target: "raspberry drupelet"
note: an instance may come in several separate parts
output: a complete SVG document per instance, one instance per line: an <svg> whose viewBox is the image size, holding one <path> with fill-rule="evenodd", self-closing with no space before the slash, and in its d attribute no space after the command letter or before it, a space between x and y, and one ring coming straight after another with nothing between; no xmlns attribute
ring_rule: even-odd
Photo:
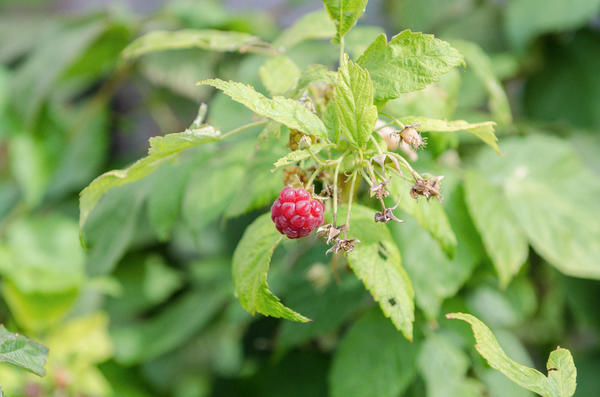
<svg viewBox="0 0 600 397"><path fill-rule="evenodd" d="M309 193L302 188L295 189L287 185L281 190L279 198L274 202L271 208L271 217L276 226L277 230L281 233L292 239L308 236L313 230L322 224L324 207L320 201L312 199Z"/></svg>

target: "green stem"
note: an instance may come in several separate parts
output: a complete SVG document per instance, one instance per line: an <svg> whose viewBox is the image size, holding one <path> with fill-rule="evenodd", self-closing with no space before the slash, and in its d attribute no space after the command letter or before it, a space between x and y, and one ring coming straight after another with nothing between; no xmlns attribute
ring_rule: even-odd
<svg viewBox="0 0 600 397"><path fill-rule="evenodd" d="M339 66L341 67L344 63L345 60L344 55L344 48L345 44L344 42L344 38L343 35L340 39L340 43L339 62Z"/></svg>
<svg viewBox="0 0 600 397"><path fill-rule="evenodd" d="M254 127L263 125L267 123L267 120L261 120L259 121L247 124L232 130L220 136L219 140L223 140L231 136L246 130Z"/></svg>
<svg viewBox="0 0 600 397"><path fill-rule="evenodd" d="M385 112L381 111L378 113L392 120L402 129L406 128L405 127L405 125L396 118L393 116Z"/></svg>
<svg viewBox="0 0 600 397"><path fill-rule="evenodd" d="M377 142L374 136L372 134L370 137L371 140L374 144L379 154L383 154L383 151Z"/></svg>
<svg viewBox="0 0 600 397"><path fill-rule="evenodd" d="M338 163L337 164L334 172L333 203L333 226L337 228L337 208L338 202L337 204L338 198L338 179L340 166L344 157L346 154L345 152L340 158Z"/></svg>
<svg viewBox="0 0 600 397"><path fill-rule="evenodd" d="M315 171L313 172L309 178L309 179L305 185L305 188L308 189L312 184L317 175L318 175L325 166L326 165L322 165L318 167L317 167Z"/></svg>
<svg viewBox="0 0 600 397"><path fill-rule="evenodd" d="M326 164L316 156L316 154L312 151L310 147L306 147L308 148L306 149L309 153L315 162L320 166L325 166Z"/></svg>
<svg viewBox="0 0 600 397"><path fill-rule="evenodd" d="M345 230L345 239L347 239L350 226L351 210L353 199L355 184L357 174L357 170L354 170L352 175L352 179L350 183L350 189L348 202L348 206L345 225L346 225Z"/></svg>
<svg viewBox="0 0 600 397"><path fill-rule="evenodd" d="M391 155L398 159L411 174L415 179L415 181L421 180L422 178L411 166L405 158L394 152L386 152L386 154Z"/></svg>

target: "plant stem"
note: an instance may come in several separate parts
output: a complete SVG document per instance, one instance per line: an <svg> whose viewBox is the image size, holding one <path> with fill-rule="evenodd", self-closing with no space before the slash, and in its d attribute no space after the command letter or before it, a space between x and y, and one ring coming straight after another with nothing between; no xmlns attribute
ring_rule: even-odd
<svg viewBox="0 0 600 397"><path fill-rule="evenodd" d="M219 140L223 140L231 136L246 130L254 127L263 125L267 123L267 120L261 120L259 121L250 123L237 128L230 131L222 135L219 139Z"/></svg>
<svg viewBox="0 0 600 397"><path fill-rule="evenodd" d="M306 149L309 153L315 162L320 166L325 166L326 164L316 156L316 154L312 151L310 147L306 147L308 148Z"/></svg>
<svg viewBox="0 0 600 397"><path fill-rule="evenodd" d="M352 179L350 183L350 189L348 202L348 206L345 225L346 225L344 233L345 233L345 239L347 239L350 226L351 210L353 199L355 184L356 178L358 171L354 170L352 174Z"/></svg>
<svg viewBox="0 0 600 397"><path fill-rule="evenodd" d="M339 159L334 172L333 201L333 226L337 228L337 217L338 185L338 179L340 166L344 157L346 154L345 152Z"/></svg>
<svg viewBox="0 0 600 397"><path fill-rule="evenodd" d="M309 178L309 179L305 185L305 188L308 189L311 185L316 177L321 171L325 166L326 165L322 165L318 167L317 167L315 171L313 172Z"/></svg>
<svg viewBox="0 0 600 397"><path fill-rule="evenodd" d="M345 60L344 57L344 48L345 44L344 42L344 38L343 35L340 39L340 43L339 60L339 66L341 67L343 64Z"/></svg>
<svg viewBox="0 0 600 397"><path fill-rule="evenodd" d="M402 129L406 128L405 127L405 125L396 118L393 116L385 112L381 111L379 111L379 114L381 114L390 119L395 123Z"/></svg>
<svg viewBox="0 0 600 397"><path fill-rule="evenodd" d="M379 154L383 154L383 151L377 142L374 136L372 134L370 137L371 140L374 144Z"/></svg>
<svg viewBox="0 0 600 397"><path fill-rule="evenodd" d="M405 158L394 152L386 152L386 154L391 155L398 159L407 169L411 174L415 180L416 181L418 181L422 179L422 178L411 166Z"/></svg>

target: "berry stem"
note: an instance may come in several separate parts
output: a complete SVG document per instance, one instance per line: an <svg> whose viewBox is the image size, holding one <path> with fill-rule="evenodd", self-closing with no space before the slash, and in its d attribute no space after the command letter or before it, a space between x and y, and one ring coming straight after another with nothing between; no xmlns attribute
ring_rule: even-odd
<svg viewBox="0 0 600 397"><path fill-rule="evenodd" d="M336 167L334 172L333 195L333 226L337 228L337 217L338 195L338 179L340 166L344 158L348 152L346 152L339 157L336 161L337 161Z"/></svg>
<svg viewBox="0 0 600 397"><path fill-rule="evenodd" d="M219 140L223 140L231 136L251 128L263 125L267 123L266 119L250 123L237 128L230 131L222 135L219 139Z"/></svg>
<svg viewBox="0 0 600 397"><path fill-rule="evenodd" d="M305 185L305 189L307 189L312 185L314 180L316 177L326 165L325 164L317 167L315 171L312 173L307 182Z"/></svg>
<svg viewBox="0 0 600 397"><path fill-rule="evenodd" d="M306 149L309 153L315 162L321 167L326 165L326 163L319 159L309 146Z"/></svg>
<svg viewBox="0 0 600 397"><path fill-rule="evenodd" d="M355 169L352 174L352 179L350 183L350 189L348 203L348 207L346 216L346 220L345 224L346 226L344 231L346 240L348 237L348 233L350 228L351 210L353 199L356 179L358 171L358 170Z"/></svg>

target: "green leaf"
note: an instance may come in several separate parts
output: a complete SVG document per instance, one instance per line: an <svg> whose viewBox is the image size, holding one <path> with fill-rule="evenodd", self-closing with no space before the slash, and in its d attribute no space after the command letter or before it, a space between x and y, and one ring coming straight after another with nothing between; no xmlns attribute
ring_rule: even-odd
<svg viewBox="0 0 600 397"><path fill-rule="evenodd" d="M271 45L276 49L283 52L306 40L319 39L327 39L336 35L336 30L325 10L320 10L306 14L299 19L289 28L284 31Z"/></svg>
<svg viewBox="0 0 600 397"><path fill-rule="evenodd" d="M358 64L369 71L375 90L375 101L381 103L398 97L403 93L411 92L425 88L428 84L439 81L441 75L447 73L455 67L464 63L462 55L447 43L430 35L419 33L413 33L408 29L395 36L388 44L384 33L378 37L358 60Z"/></svg>
<svg viewBox="0 0 600 397"><path fill-rule="evenodd" d="M356 23L359 17L364 13L368 0L323 0L325 8L330 17L334 21L337 31L336 40L339 41L341 37L345 35Z"/></svg>
<svg viewBox="0 0 600 397"><path fill-rule="evenodd" d="M338 71L338 78L337 83L334 89L334 103L337 120L337 127L340 131L336 133L338 137L340 132L346 137L351 144L358 147L362 147L368 142L376 123L378 114L377 109L373 104L373 85L368 72L353 62L346 60Z"/></svg>
<svg viewBox="0 0 600 397"><path fill-rule="evenodd" d="M443 207L439 201L435 199L427 200L424 198L413 199L410 195L411 183L402 178L397 175L393 175L390 189L395 201L400 209L416 219L421 226L430 233L433 238L438 241L442 249L448 256L453 257L454 255L457 243L456 237L451 227Z"/></svg>
<svg viewBox="0 0 600 397"><path fill-rule="evenodd" d="M433 119L425 117L406 116L399 119L403 124L408 125L418 123L421 125L416 129L426 132L444 132L465 131L473 134L492 147L497 153L501 153L497 143L497 138L494 132L495 123L490 121L475 123L469 123L463 120L458 120L452 121Z"/></svg>
<svg viewBox="0 0 600 397"><path fill-rule="evenodd" d="M236 82L229 81L229 82L217 79L199 81L198 85L209 85L221 90L233 99L260 115L269 118L285 125L291 129L295 129L307 134L311 134L323 139L327 140L327 135L325 127L320 119L313 113L301 104L291 99L278 96L270 99L255 91L251 86Z"/></svg>
<svg viewBox="0 0 600 397"><path fill-rule="evenodd" d="M406 341L377 310L370 310L357 321L344 336L336 350L329 376L330 392L332 397L362 397L366 396L393 397L399 396L408 387L415 377L417 346Z"/></svg>
<svg viewBox="0 0 600 397"><path fill-rule="evenodd" d="M515 383L544 397L570 397L575 393L576 385L576 369L571 354L568 350L559 347L551 353L547 363L548 376L544 376L541 372L515 362L508 357L489 328L482 322L472 315L461 313L451 313L446 315L447 318L463 320L470 324L474 334L476 342L475 346L478 351L486 360L491 367L501 372Z"/></svg>
<svg viewBox="0 0 600 397"><path fill-rule="evenodd" d="M132 59L147 53L159 51L178 49L197 48L215 51L237 51L241 48L255 43L260 40L256 37L246 33L230 31L212 30L200 30L186 29L177 31L155 31L147 34L135 40L124 49L122 53L123 58L128 59Z"/></svg>
<svg viewBox="0 0 600 397"><path fill-rule="evenodd" d="M41 345L26 337L15 333L11 333L2 325L0 325L0 362L7 362L26 369L40 376L45 376L45 365L48 354L48 350L45 346Z"/></svg>
<svg viewBox="0 0 600 397"><path fill-rule="evenodd" d="M84 225L88 216L101 197L109 190L115 187L139 180L154 172L162 163L174 159L182 151L191 147L215 141L220 139L220 132L209 125L196 129L189 129L183 132L150 138L149 155L137 161L126 169L110 171L99 176L86 187L80 194L80 226Z"/></svg>
<svg viewBox="0 0 600 397"><path fill-rule="evenodd" d="M600 0L533 0L523 1L513 0L508 2L506 12L506 33L511 42L518 48L524 48L532 39L541 34L573 29L583 25L600 12Z"/></svg>
<svg viewBox="0 0 600 397"><path fill-rule="evenodd" d="M485 87L488 92L489 97L488 106L492 114L494 120L502 124L508 124L512 122L512 116L509 102L506 94L494 71L491 59L477 44L470 42L459 40L452 40L451 44L463 54L467 63L467 67L472 69L477 77Z"/></svg>
<svg viewBox="0 0 600 397"><path fill-rule="evenodd" d="M286 166L311 157L310 153L306 148L301 150L297 150L290 152L284 156L280 158L273 164L276 169L282 167ZM311 145L310 149L314 155L322 150L328 148L336 146L332 144L318 143Z"/></svg>
<svg viewBox="0 0 600 397"><path fill-rule="evenodd" d="M265 64L260 67L259 72L260 79L271 95L281 95L295 88L298 82L300 75L300 70L292 60L285 56L280 55L268 59Z"/></svg>
<svg viewBox="0 0 600 397"><path fill-rule="evenodd" d="M233 277L235 291L240 302L245 309L253 314L257 311L264 315L302 322L310 321L309 319L284 306L276 296L268 289L267 278L271 257L275 248L280 242L283 237L275 228L269 214L264 214L255 220L245 231L234 253L233 260Z"/></svg>
<svg viewBox="0 0 600 397"><path fill-rule="evenodd" d="M489 182L484 176L477 172L468 170L465 177L465 196L469 211L480 234L487 252L498 274L502 288L506 287L514 275L516 275L528 256L528 246L527 239L517 221L513 216L500 188Z"/></svg>
<svg viewBox="0 0 600 397"><path fill-rule="evenodd" d="M350 236L361 240L356 245L354 250L348 254L348 262L350 267L379 304L383 312L404 335L407 339L412 340L412 324L414 320L414 292L410 281L401 263L400 253L386 226L380 223L373 222L374 211L356 204L352 209Z"/></svg>

